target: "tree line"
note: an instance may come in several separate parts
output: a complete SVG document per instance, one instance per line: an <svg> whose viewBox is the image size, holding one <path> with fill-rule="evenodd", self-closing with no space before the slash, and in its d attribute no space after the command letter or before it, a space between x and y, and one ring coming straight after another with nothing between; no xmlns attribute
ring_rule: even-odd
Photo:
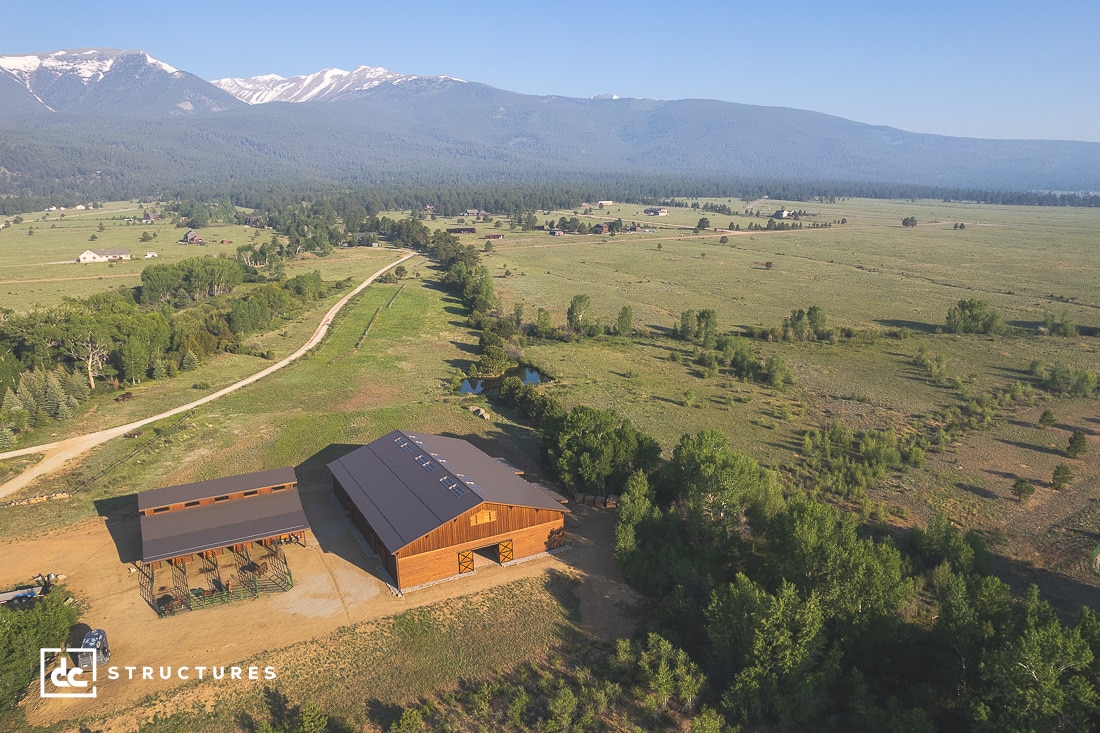
<svg viewBox="0 0 1100 733"><path fill-rule="evenodd" d="M977 538L954 529L942 514L897 541L884 525L866 524L807 493L800 478L794 483L730 448L723 434L712 430L683 436L668 461L661 461L659 445L615 412L579 406L566 411L531 386L511 384L503 396L521 408L526 404L543 414L539 422L547 464L565 485L581 493L621 493L614 551L627 580L657 606L648 628L688 655L705 676L697 700L720 711L727 724L784 729L939 730L1088 730L1096 726L1100 681L1100 618L1087 606L1073 623L1064 623L1034 588L1017 600L1002 581L984 572L984 549ZM859 437L859 452L875 458L864 465L886 468L904 460L890 432ZM850 452L855 438L835 427L816 439Z"/></svg>
<svg viewBox="0 0 1100 733"><path fill-rule="evenodd" d="M0 324L0 347L7 357L0 361L0 384L5 388L0 413L0 448L12 445L15 433L41 425L47 419L66 420L95 392L152 379L165 379L198 366L200 360L220 351L249 351L241 341L244 335L270 328L272 324L345 283L325 283L317 271L278 282L261 282L254 268L250 273L238 261L225 258L192 258L175 263L150 265L142 271L142 285L79 298L67 298L58 306L17 314L8 310ZM242 292L235 292L247 278L257 284Z"/></svg>

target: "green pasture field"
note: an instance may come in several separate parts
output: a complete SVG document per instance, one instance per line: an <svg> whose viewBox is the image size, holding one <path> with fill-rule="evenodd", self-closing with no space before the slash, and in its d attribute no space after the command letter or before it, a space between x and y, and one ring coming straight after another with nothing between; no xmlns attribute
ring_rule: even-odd
<svg viewBox="0 0 1100 733"><path fill-rule="evenodd" d="M702 214L695 210L671 209L668 224L686 218L683 229L606 236L550 237L544 232L505 232L506 240L496 243L486 262L496 274L511 268L514 277L506 285L529 308L546 307L562 317L572 294L599 295L598 310L609 322L623 304L633 304L636 323L669 327L682 309L722 304L719 314L725 326L776 324L794 308L817 304L834 316L831 323L860 327L902 324L931 330L942 323L947 309L963 298L986 298L1011 322L1034 326L1048 309L1057 316L1065 311L1080 324L1100 324L1100 211L1093 209L993 206L931 202L850 200L835 204L786 204L818 215L803 218L805 228L813 221L849 221L826 228L768 232L720 231L692 236L690 229ZM916 229L901 228L901 218L912 215L919 219ZM728 217L706 214L713 225L726 226ZM953 230L953 223L966 223L966 230ZM614 219L603 212L594 219ZM547 219L572 212L553 212Z"/></svg>
<svg viewBox="0 0 1100 733"><path fill-rule="evenodd" d="M141 269L151 264L179 261L186 258L225 255L236 257L236 247L247 244L259 245L271 240L272 232L236 225L212 225L199 230L206 245L185 245L177 242L187 230L166 220L141 224L141 208L131 202L112 202L99 209L28 213L21 224L0 229L0 307L24 313L36 305L47 307L55 305L66 297L82 297L122 286L131 287L140 284ZM340 249L326 258L306 254L285 263L288 276L317 269L327 281L356 276L363 271L362 262L378 257L378 250L370 248ZM86 249L129 248L133 259L121 262L78 264L76 258ZM149 242L141 242L141 235L146 232L157 237ZM158 257L145 259L146 252L155 252ZM136 218L135 223L127 224L126 218ZM105 231L97 231L101 223ZM33 227L34 235L26 234Z"/></svg>

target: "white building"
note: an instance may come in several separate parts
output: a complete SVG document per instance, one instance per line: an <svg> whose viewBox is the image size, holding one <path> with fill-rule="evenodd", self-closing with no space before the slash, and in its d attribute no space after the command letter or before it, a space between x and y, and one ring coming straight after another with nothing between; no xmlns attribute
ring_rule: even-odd
<svg viewBox="0 0 1100 733"><path fill-rule="evenodd" d="M89 249L82 253L77 260L78 263L90 263L111 262L127 260L131 260L131 252L127 249Z"/></svg>

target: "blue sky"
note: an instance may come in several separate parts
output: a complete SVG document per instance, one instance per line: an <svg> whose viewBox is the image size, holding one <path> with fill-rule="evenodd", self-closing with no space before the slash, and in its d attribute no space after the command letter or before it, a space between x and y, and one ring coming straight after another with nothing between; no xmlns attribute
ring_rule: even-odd
<svg viewBox="0 0 1100 733"><path fill-rule="evenodd" d="M929 0L908 3L825 0L778 3L561 0L535 3L522 0L455 3L416 0L304 2L239 0L172 2L118 0L102 3L15 0L0 13L0 55L94 46L143 49L163 61L207 79L275 73L288 77L329 67L382 66L401 73L454 76L517 92L585 97L604 93L662 99L702 98L807 109L918 132L979 137L1100 140L1100 3L1091 1Z"/></svg>

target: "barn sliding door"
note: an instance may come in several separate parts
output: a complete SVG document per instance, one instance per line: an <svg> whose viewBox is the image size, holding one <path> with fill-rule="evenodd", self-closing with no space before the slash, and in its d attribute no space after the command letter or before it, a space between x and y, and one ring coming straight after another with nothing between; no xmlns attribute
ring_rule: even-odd
<svg viewBox="0 0 1100 733"><path fill-rule="evenodd" d="M473 572L474 568L473 551L460 551L458 554L459 574L463 574Z"/></svg>
<svg viewBox="0 0 1100 733"><path fill-rule="evenodd" d="M498 554L499 562L502 564L510 562L514 559L514 549L512 540L507 540L498 544Z"/></svg>

